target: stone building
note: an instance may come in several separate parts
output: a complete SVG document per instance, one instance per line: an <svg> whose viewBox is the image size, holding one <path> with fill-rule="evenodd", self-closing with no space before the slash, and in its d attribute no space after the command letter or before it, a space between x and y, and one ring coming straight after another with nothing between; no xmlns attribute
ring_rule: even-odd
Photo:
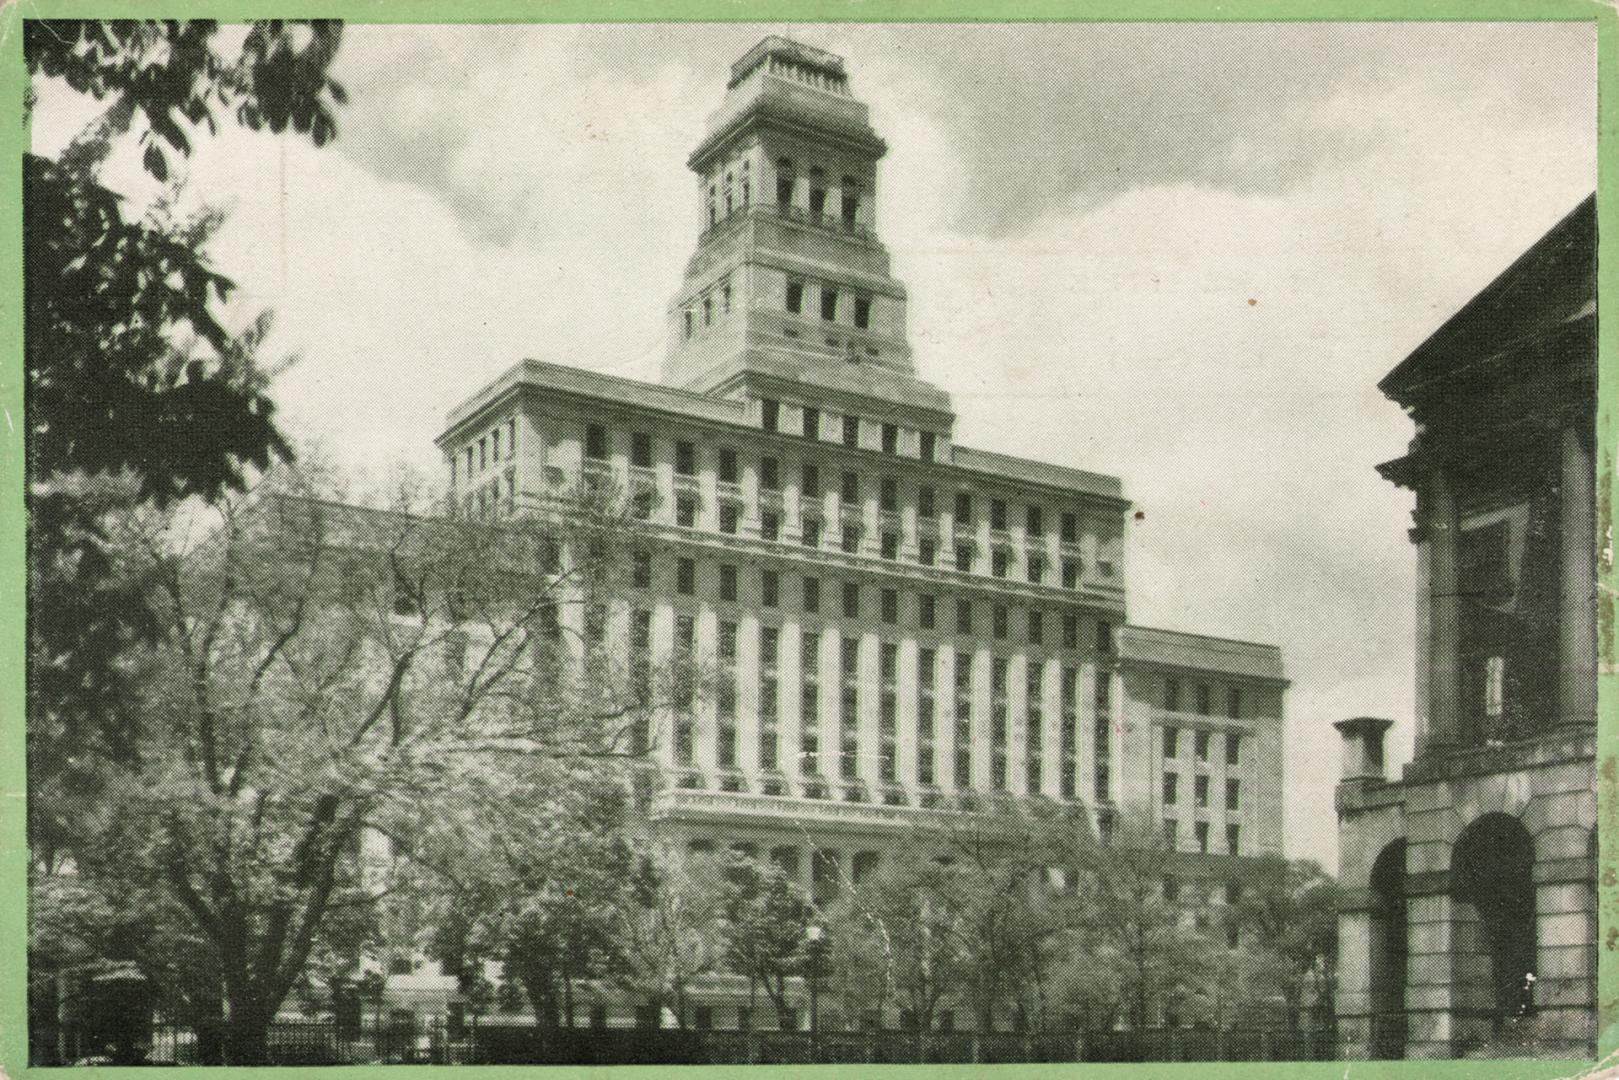
<svg viewBox="0 0 1619 1080"><path fill-rule="evenodd" d="M647 735L665 780L651 811L664 833L695 847L739 847L787 864L820 897L863 875L921 817L995 793L1086 802L1104 822L1119 804L1135 801L1174 832L1190 877L1217 877L1219 859L1281 852L1281 746L1285 681L1276 647L1128 626L1124 578L1126 501L1118 478L958 445L950 395L919 376L907 339L907 290L893 275L876 221L878 164L885 150L836 55L770 36L735 63L724 99L690 158L703 230L668 312L669 346L661 383L634 381L533 359L520 362L453 410L441 437L454 504L465 514L542 513L551 497L583 479L624 490L649 530L637 595L608 627L631 656L693 655L721 672L714 698L660 717Z"/></svg>
<svg viewBox="0 0 1619 1080"><path fill-rule="evenodd" d="M1595 480L1592 463L1596 393L1595 197L1588 198L1392 371L1379 387L1410 413L1418 428L1407 455L1379 467L1386 478L1416 493L1414 542L1418 569L1416 756L1397 780L1387 779L1382 742L1390 721L1365 716L1338 723L1346 744L1345 774L1338 788L1342 881L1349 895L1340 922L1339 1030L1354 1057L1583 1056L1595 1048Z"/></svg>

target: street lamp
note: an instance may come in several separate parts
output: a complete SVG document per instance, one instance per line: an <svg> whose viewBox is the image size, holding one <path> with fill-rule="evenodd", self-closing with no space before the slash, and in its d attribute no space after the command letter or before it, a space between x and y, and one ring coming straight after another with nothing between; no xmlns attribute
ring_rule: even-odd
<svg viewBox="0 0 1619 1080"><path fill-rule="evenodd" d="M809 983L810 1005L810 1026L813 1060L819 1061L818 993L822 962L827 945L825 931L819 924L811 924L806 929L806 976Z"/></svg>

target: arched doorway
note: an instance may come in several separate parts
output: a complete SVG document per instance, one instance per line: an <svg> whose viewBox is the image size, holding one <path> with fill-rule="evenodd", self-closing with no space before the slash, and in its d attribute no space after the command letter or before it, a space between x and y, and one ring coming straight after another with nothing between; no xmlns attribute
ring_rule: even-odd
<svg viewBox="0 0 1619 1080"><path fill-rule="evenodd" d="M1459 937L1457 952L1470 952L1482 962L1457 965L1458 981L1466 978L1464 1001L1490 1015L1492 1032L1501 1035L1532 1011L1537 941L1533 840L1520 821L1510 815L1495 813L1482 816L1467 827L1458 840L1452 856L1452 888L1457 907L1454 916L1459 929L1471 921L1477 928L1470 942Z"/></svg>
<svg viewBox="0 0 1619 1080"><path fill-rule="evenodd" d="M1370 967L1371 1056L1376 1059L1400 1059L1404 1057L1407 1032L1405 1008L1408 953L1406 879L1406 842L1401 838L1386 846L1374 862L1369 882L1373 903L1371 908Z"/></svg>

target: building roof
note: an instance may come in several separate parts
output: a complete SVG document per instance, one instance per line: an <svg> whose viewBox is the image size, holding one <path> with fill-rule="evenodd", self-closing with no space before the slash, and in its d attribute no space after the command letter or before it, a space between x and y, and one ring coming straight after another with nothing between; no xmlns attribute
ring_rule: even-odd
<svg viewBox="0 0 1619 1080"><path fill-rule="evenodd" d="M1387 396L1408 407L1423 394L1423 387L1455 375L1476 363L1514 350L1526 342L1554 332L1570 324L1596 318L1596 218L1594 193L1581 203L1413 351L1377 385Z"/></svg>
<svg viewBox="0 0 1619 1080"><path fill-rule="evenodd" d="M1278 646L1127 624L1119 630L1115 641L1121 661L1198 671L1213 672L1250 679L1287 683L1281 652Z"/></svg>

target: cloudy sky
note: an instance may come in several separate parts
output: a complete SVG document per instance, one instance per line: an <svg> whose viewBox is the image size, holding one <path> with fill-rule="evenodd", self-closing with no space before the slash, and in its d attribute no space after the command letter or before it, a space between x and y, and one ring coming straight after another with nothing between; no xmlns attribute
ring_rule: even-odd
<svg viewBox="0 0 1619 1080"><path fill-rule="evenodd" d="M954 395L960 442L1118 474L1144 517L1133 525L1127 559L1132 621L1281 644L1289 671L1289 853L1335 861L1332 785L1340 769L1333 720L1365 712L1396 718L1397 755L1408 753L1413 697L1413 558L1405 535L1411 501L1372 470L1404 449L1409 422L1374 390L1377 379L1595 186L1594 30L1587 24L1405 24L1341 25L792 26L794 36L847 57L853 86L891 147L879 177L878 226L911 293L911 336L920 373ZM188 196L231 211L213 249L217 265L240 283L239 321L266 307L276 312L275 348L301 357L276 386L286 426L373 482L399 461L438 471L433 440L449 407L525 355L654 380L663 354L663 311L698 234L697 190L684 165L737 57L776 25L349 27L335 71L353 98L328 149L230 130L205 144L189 165ZM48 87L33 118L36 148L54 153L95 109ZM139 197L133 149L112 164L108 180Z"/></svg>

